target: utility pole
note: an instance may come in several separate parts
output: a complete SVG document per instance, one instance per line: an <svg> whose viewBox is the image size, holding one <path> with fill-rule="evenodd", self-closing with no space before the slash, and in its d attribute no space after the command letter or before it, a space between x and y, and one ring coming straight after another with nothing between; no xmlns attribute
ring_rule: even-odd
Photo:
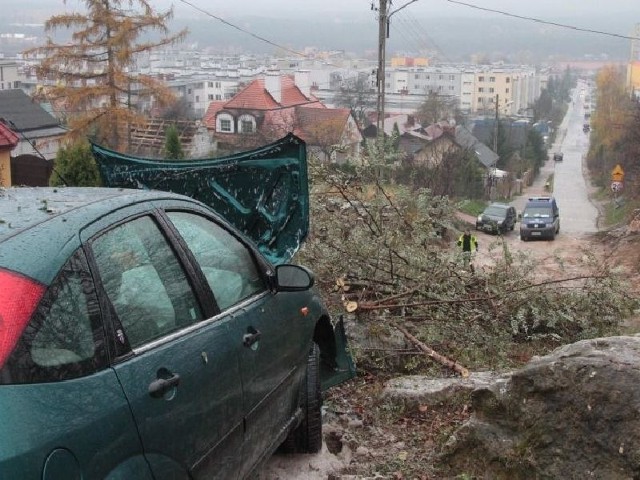
<svg viewBox="0 0 640 480"><path fill-rule="evenodd" d="M495 109L494 141L493 145L493 149L496 154L497 154L498 146L498 139L499 117L499 96L500 95L496 94Z"/></svg>
<svg viewBox="0 0 640 480"><path fill-rule="evenodd" d="M498 142L499 120L499 95L496 93L495 108L494 135L494 139L493 146L494 153L498 154ZM493 164L493 168L490 174L490 189L489 194L491 202L495 200L496 192L496 186L497 180L496 176L497 162Z"/></svg>
<svg viewBox="0 0 640 480"><path fill-rule="evenodd" d="M386 48L387 28L388 24L387 13L387 0L379 0L378 13L379 28L378 37L378 66L376 79L377 87L377 121L376 125L377 139L379 151L383 154L384 148L384 115L385 93L385 82Z"/></svg>
<svg viewBox="0 0 640 480"><path fill-rule="evenodd" d="M390 30L390 19L392 15L405 8L419 0L410 0L400 7L390 12L389 8L393 0L379 0L378 13L379 30L378 35L378 66L376 79L377 81L377 135L378 147L383 158L384 156L384 128L385 106L386 71L386 39L389 38ZM371 9L375 10L373 3ZM382 160L384 164L384 158Z"/></svg>

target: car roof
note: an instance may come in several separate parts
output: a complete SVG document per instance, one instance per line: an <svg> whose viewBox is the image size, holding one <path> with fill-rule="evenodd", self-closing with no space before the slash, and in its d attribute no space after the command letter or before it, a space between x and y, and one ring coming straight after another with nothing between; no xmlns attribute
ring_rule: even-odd
<svg viewBox="0 0 640 480"><path fill-rule="evenodd" d="M507 204L501 203L491 203L485 208L494 207L505 208L509 208L512 206Z"/></svg>
<svg viewBox="0 0 640 480"><path fill-rule="evenodd" d="M141 208L151 209L154 205L147 202L167 199L186 200L202 206L202 204L187 197L166 192L111 188L67 187L60 188L36 187L20 187L0 190L0 267L16 271L42 282L48 284L73 251L80 246L80 232L83 228L108 214L128 206L139 204Z"/></svg>

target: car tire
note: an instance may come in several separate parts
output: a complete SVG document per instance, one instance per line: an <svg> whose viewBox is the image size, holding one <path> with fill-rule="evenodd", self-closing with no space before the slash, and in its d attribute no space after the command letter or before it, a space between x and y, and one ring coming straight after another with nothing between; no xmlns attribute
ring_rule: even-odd
<svg viewBox="0 0 640 480"><path fill-rule="evenodd" d="M300 390L299 406L302 410L303 416L301 423L292 431L289 434L281 446L281 450L287 453L316 453L320 451L322 447L322 415L321 411L322 403L322 397L320 379L320 353L318 345L314 343L308 357L306 374Z"/></svg>
<svg viewBox="0 0 640 480"><path fill-rule="evenodd" d="M525 236L521 235L520 236L521 241L527 241L527 238Z"/></svg>

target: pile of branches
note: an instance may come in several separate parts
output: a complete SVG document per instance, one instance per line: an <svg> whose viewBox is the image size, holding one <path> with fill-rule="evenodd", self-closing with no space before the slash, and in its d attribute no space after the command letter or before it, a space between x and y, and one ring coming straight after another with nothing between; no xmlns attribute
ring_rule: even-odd
<svg viewBox="0 0 640 480"><path fill-rule="evenodd" d="M374 177L366 185L357 180L362 177L319 168L314 171L311 205L311 234L300 254L300 261L314 268L317 281L334 315L346 315L353 320L351 331L358 332L351 341L361 365L379 365L380 351L394 358L399 347L385 346L384 341L400 332L409 345L411 354L425 354L461 374L467 374L464 366L475 369L514 366L513 352L518 344L535 342L548 348L582 339L614 333L621 319L637 306L621 279L585 251L580 273L550 280L539 279L531 274L536 268L531 258L513 254L499 238L492 247L501 249L500 258L493 264L470 271L464 268L460 254L454 246L459 232L455 227L455 205L446 198L434 196L427 190L410 191L398 185L383 185ZM371 349L371 336L380 339L382 343Z"/></svg>

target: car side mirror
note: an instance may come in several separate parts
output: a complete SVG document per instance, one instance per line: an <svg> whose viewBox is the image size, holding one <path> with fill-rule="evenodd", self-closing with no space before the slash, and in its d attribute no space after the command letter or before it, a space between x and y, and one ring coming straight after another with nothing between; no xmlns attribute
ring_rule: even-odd
<svg viewBox="0 0 640 480"><path fill-rule="evenodd" d="M278 291L304 291L309 289L313 286L315 281L313 273L306 268L298 265L287 264L277 265L275 273L276 287Z"/></svg>

